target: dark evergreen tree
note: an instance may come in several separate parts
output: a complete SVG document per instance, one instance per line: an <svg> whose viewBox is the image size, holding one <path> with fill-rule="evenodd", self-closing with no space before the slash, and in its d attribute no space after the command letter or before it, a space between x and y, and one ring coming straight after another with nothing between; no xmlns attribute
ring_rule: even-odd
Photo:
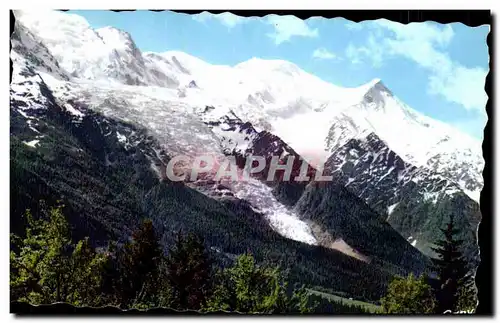
<svg viewBox="0 0 500 323"><path fill-rule="evenodd" d="M137 230L133 232L131 241L125 244L125 246L117 251L116 260L117 264L111 267L115 272L115 290L118 295L117 300L120 305L124 307L130 307L143 302L154 292L154 284L158 279L160 275L160 267L163 255L160 243L153 226L151 220L145 220Z"/></svg>
<svg viewBox="0 0 500 323"><path fill-rule="evenodd" d="M191 233L186 236L179 232L174 246L169 252L166 262L169 283L172 289L173 302L172 306L178 309L198 310L204 306L212 288L211 277L211 261L206 251L202 239Z"/></svg>
<svg viewBox="0 0 500 323"><path fill-rule="evenodd" d="M443 313L448 310L454 312L465 309L459 307L467 302L464 298L474 297L473 281L466 261L461 251L463 240L455 238L460 232L455 226L453 216L450 220L445 229L441 229L444 235L444 239L439 240L435 243L436 247L432 248L439 256L433 260L435 269L437 274L437 278L433 283L438 303L437 309L438 313Z"/></svg>

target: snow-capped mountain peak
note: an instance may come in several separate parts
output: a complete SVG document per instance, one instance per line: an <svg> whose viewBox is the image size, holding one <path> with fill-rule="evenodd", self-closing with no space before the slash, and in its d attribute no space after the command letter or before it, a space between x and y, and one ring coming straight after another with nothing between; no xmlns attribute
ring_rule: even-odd
<svg viewBox="0 0 500 323"><path fill-rule="evenodd" d="M206 106L214 106L214 119L223 116L231 110L241 119L252 123L257 128L275 133L304 157L313 157L325 161L331 153L352 139L361 138L371 133L377 134L389 147L408 163L421 167L428 167L454 181L464 189L477 195L482 187L481 171L484 164L480 143L442 123L425 116L407 106L377 78L356 88L345 88L334 85L306 72L293 63L282 60L272 60L253 58L234 66L214 65L183 52L169 51L162 53L141 53L128 33L112 27L93 29L81 16L55 11L37 12L15 12L19 26L24 25L33 37L23 37L24 51L35 46L46 52L45 71L60 79L65 79L64 75L68 75L77 80L101 81L117 87L134 86L128 90L161 100L178 107L188 107L183 113L198 111Z"/></svg>
<svg viewBox="0 0 500 323"><path fill-rule="evenodd" d="M118 29L110 26L105 27L101 28L95 30L96 32L101 38L104 43L109 46L116 50L128 50L131 48L137 48L137 47L132 39L131 35L127 32ZM137 53L140 54L140 51ZM140 56L135 57L139 58Z"/></svg>
<svg viewBox="0 0 500 323"><path fill-rule="evenodd" d="M383 88L387 89L380 78L375 78L370 81L358 87L359 90L360 88L360 91L369 92L372 88L376 87Z"/></svg>
<svg viewBox="0 0 500 323"><path fill-rule="evenodd" d="M164 77L163 73L155 73L147 68L142 54L128 33L112 27L106 27L93 30L86 20L80 16L57 11L24 11L15 13L18 23L23 25L40 39L50 52L52 56L56 58L61 68L68 72L71 77L88 80L103 80L107 82L114 82L131 85L152 85L169 87L172 83L170 79Z"/></svg>
<svg viewBox="0 0 500 323"><path fill-rule="evenodd" d="M380 95L382 93L386 94L388 97L392 97L393 95L392 93L379 78L376 78L361 87L367 89L364 98L367 100L376 95Z"/></svg>

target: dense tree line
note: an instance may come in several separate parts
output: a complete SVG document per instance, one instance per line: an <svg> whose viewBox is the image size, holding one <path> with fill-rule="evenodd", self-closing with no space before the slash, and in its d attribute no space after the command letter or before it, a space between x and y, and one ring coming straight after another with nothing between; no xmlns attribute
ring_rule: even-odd
<svg viewBox="0 0 500 323"><path fill-rule="evenodd" d="M435 242L434 250L439 257L433 259L434 275L422 275L418 278L411 274L406 277L395 277L389 285L386 294L381 300L383 312L393 314L433 314L456 313L471 313L475 310L477 302L473 276L465 257L460 250L464 241L459 239L460 232L455 225L452 215L445 228L441 229L444 238Z"/></svg>
<svg viewBox="0 0 500 323"><path fill-rule="evenodd" d="M174 244L165 255L152 222L147 219L134 231L130 240L123 244L111 243L104 249L96 249L90 246L87 238L73 243L69 228L60 207L49 209L44 216L34 217L29 210L25 214L27 226L23 237L12 234L11 266L11 300L28 302L32 304L47 304L62 302L78 306L96 306L113 305L118 307L143 309L165 307L179 310L220 311L233 311L245 313L305 313L313 311L305 288L289 288L282 271L278 267L264 264L258 264L250 253L239 255L232 264L224 268L215 266L201 239L193 234L178 233Z"/></svg>
<svg viewBox="0 0 500 323"><path fill-rule="evenodd" d="M27 226L23 236L11 234L11 300L28 302L32 304L48 304L62 302L78 306L99 306L112 305L126 309L169 308L179 310L195 310L204 312L221 311L247 313L368 313L367 309L359 306L330 301L316 295L312 296L304 286L289 286L285 271L269 263L259 264L251 253L247 252L236 257L225 266L219 266L200 238L194 234L178 232L175 241L166 254L152 222L146 219L133 233L130 240L125 243L112 242L105 248L98 249L91 247L88 238L73 242L68 225L60 206L34 217L28 209L25 214ZM457 232L452 219L443 231L444 239L436 242L435 252L441 256L434 260L436 276L419 276L395 277L380 302L383 313L396 314L441 314L447 312L470 312L474 310L476 302L473 280L459 249L462 241L454 238Z"/></svg>

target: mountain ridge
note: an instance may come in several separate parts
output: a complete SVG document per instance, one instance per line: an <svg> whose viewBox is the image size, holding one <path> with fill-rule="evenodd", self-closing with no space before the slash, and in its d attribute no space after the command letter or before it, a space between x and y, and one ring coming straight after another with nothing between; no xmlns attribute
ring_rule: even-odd
<svg viewBox="0 0 500 323"><path fill-rule="evenodd" d="M477 238L476 231L481 217L478 204L460 190L457 184L443 176L425 168L412 165L406 162L386 145L376 134L372 133L361 139L352 139L332 154L325 165L325 170L335 175L338 182L342 183L350 191L361 198L416 247L424 253L434 255L432 251L433 243L438 238L440 231L435 229L445 226L450 216L454 216L456 223L461 222L461 237L466 243L465 253L471 261L477 262L478 256ZM458 203L463 207L457 208Z"/></svg>

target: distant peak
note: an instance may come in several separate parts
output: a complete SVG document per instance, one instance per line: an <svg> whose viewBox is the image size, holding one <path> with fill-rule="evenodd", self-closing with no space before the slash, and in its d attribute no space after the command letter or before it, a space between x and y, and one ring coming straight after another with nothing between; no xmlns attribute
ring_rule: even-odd
<svg viewBox="0 0 500 323"><path fill-rule="evenodd" d="M372 79L369 83L368 81L367 86L371 88L380 83L382 83L382 80L379 78L376 78Z"/></svg>
<svg viewBox="0 0 500 323"><path fill-rule="evenodd" d="M360 87L365 95L369 95L374 93L375 92L385 92L392 96L392 92L387 88L380 78L375 78L371 80L371 81Z"/></svg>

